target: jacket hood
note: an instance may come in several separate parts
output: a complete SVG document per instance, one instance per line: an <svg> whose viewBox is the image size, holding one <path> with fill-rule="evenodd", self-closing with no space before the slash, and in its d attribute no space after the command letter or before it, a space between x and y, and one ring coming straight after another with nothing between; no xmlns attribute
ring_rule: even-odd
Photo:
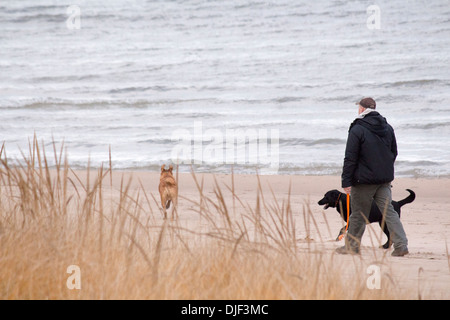
<svg viewBox="0 0 450 320"><path fill-rule="evenodd" d="M350 128L354 125L358 124L361 125L380 137L382 137L386 136L389 132L389 126L385 118L375 111L372 111L360 119L356 119L352 124Z"/></svg>

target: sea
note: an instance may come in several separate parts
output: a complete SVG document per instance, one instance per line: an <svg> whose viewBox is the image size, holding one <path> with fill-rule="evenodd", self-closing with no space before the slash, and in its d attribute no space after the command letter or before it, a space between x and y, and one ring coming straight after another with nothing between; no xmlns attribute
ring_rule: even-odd
<svg viewBox="0 0 450 320"><path fill-rule="evenodd" d="M231 0L103 0L1 0L0 5L0 144L3 148L1 157L11 162L24 161L35 138L44 149L51 167L57 163L53 153L62 151L73 168L109 166L109 160L115 170L159 171L161 164L178 164L180 172L253 173L265 165L273 168L271 174L330 175L341 174L348 129L358 110L355 104L364 97L373 97L377 103L377 109L395 129L399 152L396 163L396 177L450 177L450 2L446 0L297 1L291 0L257 1Z"/></svg>

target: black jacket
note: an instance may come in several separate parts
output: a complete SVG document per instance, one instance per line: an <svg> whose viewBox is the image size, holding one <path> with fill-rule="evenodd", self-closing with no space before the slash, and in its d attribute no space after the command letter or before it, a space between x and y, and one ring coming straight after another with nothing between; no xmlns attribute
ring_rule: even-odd
<svg viewBox="0 0 450 320"><path fill-rule="evenodd" d="M394 180L394 163L398 153L394 130L378 112L372 111L366 115L361 119L356 119L350 126L348 138L346 147L342 177L342 186L343 188L358 184L380 184L390 182Z"/></svg>

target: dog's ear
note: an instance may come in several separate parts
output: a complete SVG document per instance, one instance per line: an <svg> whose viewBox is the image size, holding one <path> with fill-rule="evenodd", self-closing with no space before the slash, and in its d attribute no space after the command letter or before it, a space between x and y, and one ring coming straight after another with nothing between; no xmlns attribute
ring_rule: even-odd
<svg viewBox="0 0 450 320"><path fill-rule="evenodd" d="M161 167L161 172L163 172L165 168L165 164L164 163Z"/></svg>
<svg viewBox="0 0 450 320"><path fill-rule="evenodd" d="M173 169L173 165L171 164L169 167L169 170L172 174Z"/></svg>

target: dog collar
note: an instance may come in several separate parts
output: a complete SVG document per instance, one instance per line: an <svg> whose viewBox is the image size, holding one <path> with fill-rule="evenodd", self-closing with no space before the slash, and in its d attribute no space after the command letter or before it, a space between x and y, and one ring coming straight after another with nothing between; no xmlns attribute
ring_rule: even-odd
<svg viewBox="0 0 450 320"><path fill-rule="evenodd" d="M343 193L339 193L339 194L338 198L335 203L335 207L337 208L338 203L342 194Z"/></svg>

